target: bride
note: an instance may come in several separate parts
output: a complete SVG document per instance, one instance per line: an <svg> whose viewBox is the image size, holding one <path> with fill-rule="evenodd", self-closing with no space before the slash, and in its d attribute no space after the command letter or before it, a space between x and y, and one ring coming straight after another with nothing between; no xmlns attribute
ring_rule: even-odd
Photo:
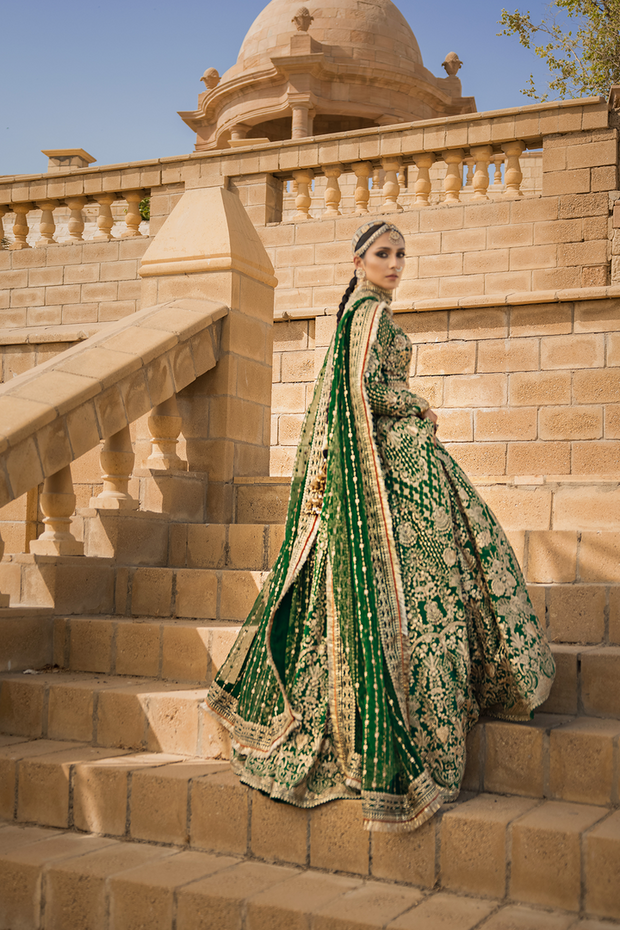
<svg viewBox="0 0 620 930"><path fill-rule="evenodd" d="M549 693L555 669L549 648L531 605L517 560L497 520L437 438L438 419L425 400L407 389L412 346L394 319L389 305L405 265L405 240L396 226L377 220L363 225L353 237L354 276L339 307L338 324L305 418L295 464L284 541L277 560L207 697L208 708L232 733L232 767L244 783L280 801L307 808L338 798L360 798L367 830L413 830L458 793L464 770L466 735L481 713L525 721Z"/></svg>

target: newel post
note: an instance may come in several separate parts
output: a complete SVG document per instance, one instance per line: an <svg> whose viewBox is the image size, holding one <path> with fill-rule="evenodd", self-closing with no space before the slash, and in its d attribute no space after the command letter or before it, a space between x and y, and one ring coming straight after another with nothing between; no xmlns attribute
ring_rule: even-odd
<svg viewBox="0 0 620 930"><path fill-rule="evenodd" d="M178 299L209 299L223 303L230 309L221 321L214 351L217 362L210 370L176 394L189 471L207 472L207 522L228 523L234 518L234 477L266 476L269 472L273 305L276 280L269 257L237 194L221 187L187 190L149 246L141 265L143 307ZM172 447L162 447L162 442L174 442L178 425L175 412L171 406L154 411L151 427L154 455L175 455Z"/></svg>

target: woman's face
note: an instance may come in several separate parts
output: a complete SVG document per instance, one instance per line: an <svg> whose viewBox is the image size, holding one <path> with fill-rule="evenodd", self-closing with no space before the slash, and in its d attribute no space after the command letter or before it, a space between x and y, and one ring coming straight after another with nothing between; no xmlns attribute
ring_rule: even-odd
<svg viewBox="0 0 620 930"><path fill-rule="evenodd" d="M386 232L371 245L362 258L355 256L354 263L356 268L363 267L369 282L386 290L393 290L399 285L405 262L405 245L402 238L393 240L390 232Z"/></svg>

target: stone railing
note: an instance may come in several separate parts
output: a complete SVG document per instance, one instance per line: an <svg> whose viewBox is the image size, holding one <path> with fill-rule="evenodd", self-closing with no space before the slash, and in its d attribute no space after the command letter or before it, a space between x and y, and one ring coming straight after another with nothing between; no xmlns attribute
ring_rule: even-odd
<svg viewBox="0 0 620 930"><path fill-rule="evenodd" d="M176 403L176 394L216 365L221 349L221 321L229 312L226 306L211 300L178 300L142 311L109 326L77 346L0 387L0 417L3 424L0 451L0 506L7 504L43 482L40 501L45 531L29 548L36 555L83 555L83 545L72 536L70 526L76 503L71 474L71 463L103 441L101 456L103 491L91 501L92 508L104 510L136 510L140 504L127 492L134 461L129 425L149 412L152 452L146 464L155 469L173 472L187 468L174 450L183 424Z"/></svg>
<svg viewBox="0 0 620 930"><path fill-rule="evenodd" d="M45 529L41 536L30 543L30 558L82 556L83 544L71 534L71 520L76 504L70 465L103 442L101 457L103 490L89 502L95 510L134 511L141 505L128 491L135 460L130 425L147 414L151 451L145 466L160 475L196 470L207 484L206 517L210 522L231 522L233 502L233 470L242 475L266 474L268 468L274 276L272 266L238 198L220 188L186 192L143 258L147 308L109 324L79 344L0 386L0 508L43 483L40 505ZM181 460L175 448L182 431L188 460Z"/></svg>
<svg viewBox="0 0 620 930"><path fill-rule="evenodd" d="M312 217L389 212L441 202L449 206L464 200L518 199L524 190L540 192L544 161L543 143L546 136L609 128L609 105L600 96L436 119L281 142L250 144L244 147L129 164L76 169L45 175L0 178L0 218L12 211L16 216L10 248L27 248L29 212L41 210L39 245L54 244L54 210L61 204L70 210L69 241L79 241L83 231L81 212L87 203L98 203L98 238L112 238L111 205L121 199L127 203L126 228L120 236L139 236L139 202L145 197L176 185L183 189L212 186L255 187L243 202L255 226L284 219L296 222ZM524 185L524 160L533 166Z"/></svg>
<svg viewBox="0 0 620 930"><path fill-rule="evenodd" d="M89 204L97 204L96 233L89 238L93 241L109 241L116 238L139 238L142 234L140 227L143 221L140 205L150 194L150 190L141 189L119 193L114 191L103 191L87 195L83 194L41 198L34 201L14 201L0 205L0 237L8 249L15 250L60 245L70 245L83 242L85 227L84 209ZM14 213L11 241L5 234L4 216ZM122 228L115 236L112 231L117 223L119 210L122 216ZM60 236L57 217L60 211L63 221ZM34 216L37 230L33 235L33 223L29 216ZM61 187L69 186L61 183Z"/></svg>

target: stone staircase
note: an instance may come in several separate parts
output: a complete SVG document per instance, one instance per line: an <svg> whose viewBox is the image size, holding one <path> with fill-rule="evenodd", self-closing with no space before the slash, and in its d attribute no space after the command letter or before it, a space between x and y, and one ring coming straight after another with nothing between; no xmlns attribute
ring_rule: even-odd
<svg viewBox="0 0 620 930"><path fill-rule="evenodd" d="M227 735L199 705L281 544L282 488L266 482L243 486L236 511L246 522L228 525L166 522L163 515L116 519L114 553L100 559L101 518L95 511L80 511L86 562L101 562L111 577L112 600L106 613L78 610L85 594L75 585L65 597L66 611L17 605L0 611L0 930L46 927L61 930L197 930L201 928L429 928L515 930L579 927L588 930L620 925L620 588L613 564L599 559L597 580L590 580L587 534L568 530L549 540L552 531L514 530L513 537L526 568L534 605L547 624L559 671L551 697L527 725L483 718L470 735L467 770L460 799L412 834L370 834L362 829L359 804L340 800L308 812L274 802L242 786L229 770ZM24 577L36 561L22 555L4 562ZM603 550L613 552L617 533L591 530ZM573 535L576 570L570 581L557 581L573 556ZM138 545L148 523L152 546Z"/></svg>

